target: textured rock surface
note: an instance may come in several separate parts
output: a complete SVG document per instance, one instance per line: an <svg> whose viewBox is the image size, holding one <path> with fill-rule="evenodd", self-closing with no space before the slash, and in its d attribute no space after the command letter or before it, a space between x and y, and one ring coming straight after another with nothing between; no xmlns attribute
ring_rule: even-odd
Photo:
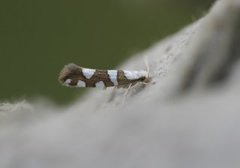
<svg viewBox="0 0 240 168"><path fill-rule="evenodd" d="M77 167L130 167L149 167L154 168L162 167L166 168L207 167L239 167L240 163L240 133L239 129L240 107L239 101L240 97L240 67L238 59L240 55L240 0L223 0L216 3L209 13L203 18L176 34L161 42L150 49L130 59L120 68L131 69L144 69L144 58L148 59L151 74L153 81L145 86L140 84L130 89L126 98L124 95L126 90L120 89L95 90L65 109L61 109L44 104L34 104L18 103L14 105L3 103L0 107L1 120L0 125L0 167L23 168L37 167L54 168Z"/></svg>

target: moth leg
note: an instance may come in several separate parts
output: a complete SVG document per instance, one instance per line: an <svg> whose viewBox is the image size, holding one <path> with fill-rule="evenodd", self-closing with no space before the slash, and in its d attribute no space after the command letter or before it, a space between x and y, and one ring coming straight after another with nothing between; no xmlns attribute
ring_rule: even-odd
<svg viewBox="0 0 240 168"><path fill-rule="evenodd" d="M127 88L124 94L123 101L123 103L124 105L127 98L127 94L128 96L129 91L133 84L131 83L130 83Z"/></svg>

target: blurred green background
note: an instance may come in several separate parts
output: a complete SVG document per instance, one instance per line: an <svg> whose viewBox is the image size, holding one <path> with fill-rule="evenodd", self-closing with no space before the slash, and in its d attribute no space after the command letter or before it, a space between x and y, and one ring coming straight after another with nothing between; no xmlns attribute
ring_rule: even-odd
<svg viewBox="0 0 240 168"><path fill-rule="evenodd" d="M40 96L47 97L59 104L64 104L71 101L82 93L85 89L71 89L60 86L57 80L59 72L64 65L68 63L73 62L85 67L106 69L113 68L126 58L149 47L156 42L167 35L171 34L187 24L202 16L209 8L214 0L183 0L179 1L175 0L0 0L0 74L1 78L0 85L0 102L26 98L29 99Z"/></svg>

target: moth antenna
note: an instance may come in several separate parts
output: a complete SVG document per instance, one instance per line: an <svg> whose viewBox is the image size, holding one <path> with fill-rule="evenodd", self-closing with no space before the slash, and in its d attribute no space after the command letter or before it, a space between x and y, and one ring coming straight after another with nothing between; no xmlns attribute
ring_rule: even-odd
<svg viewBox="0 0 240 168"><path fill-rule="evenodd" d="M150 68L149 63L147 57L144 57L144 63L146 67L146 69L149 75Z"/></svg>
<svg viewBox="0 0 240 168"><path fill-rule="evenodd" d="M149 62L147 58L148 57L144 57L144 63L146 67L147 75L145 80L144 81L145 84L149 83L151 80L151 78L149 74L150 73L150 69Z"/></svg>

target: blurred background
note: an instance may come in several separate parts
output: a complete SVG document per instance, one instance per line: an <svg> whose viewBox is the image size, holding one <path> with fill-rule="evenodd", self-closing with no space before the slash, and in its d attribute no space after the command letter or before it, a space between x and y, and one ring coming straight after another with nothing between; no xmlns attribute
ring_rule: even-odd
<svg viewBox="0 0 240 168"><path fill-rule="evenodd" d="M183 0L179 1L173 0L10 0L0 0L0 74L1 78L0 83L0 102L7 101L12 101L18 99L30 99L38 97L46 97L58 104L64 104L68 103L88 89L71 89L61 86L57 80L59 72L65 64L73 62L82 66L101 69L107 69L114 68L128 57L149 47L164 37L177 31L185 25L190 23L203 15L210 7L214 0Z"/></svg>

